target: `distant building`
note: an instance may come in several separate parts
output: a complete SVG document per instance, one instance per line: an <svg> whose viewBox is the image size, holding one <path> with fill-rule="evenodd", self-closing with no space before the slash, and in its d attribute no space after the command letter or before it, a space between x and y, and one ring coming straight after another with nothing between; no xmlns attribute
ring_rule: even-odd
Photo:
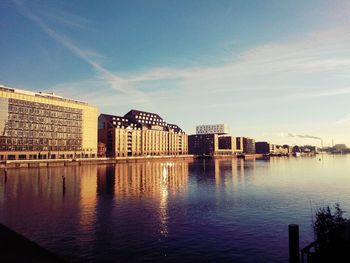
<svg viewBox="0 0 350 263"><path fill-rule="evenodd" d="M97 157L97 108L83 102L58 96L52 93L34 92L10 88L0 85L0 160L54 159L79 158Z"/></svg>
<svg viewBox="0 0 350 263"><path fill-rule="evenodd" d="M286 149L286 150L288 154L292 154L293 152L293 147L285 144L286 145L281 146L285 149Z"/></svg>
<svg viewBox="0 0 350 263"><path fill-rule="evenodd" d="M241 151L245 154L255 154L255 140L247 137L236 137L236 149L237 151Z"/></svg>
<svg viewBox="0 0 350 263"><path fill-rule="evenodd" d="M350 153L350 148L346 148L348 147L344 144L336 144L332 147L324 147L321 149L322 151L334 154L337 154ZM319 150L318 148L315 150Z"/></svg>
<svg viewBox="0 0 350 263"><path fill-rule="evenodd" d="M182 155L188 153L188 136L183 130L176 125L166 123L158 114L136 110L132 110L123 116L118 116L105 114L101 114L98 119L99 126L98 133L99 142L106 143L106 154L110 157L114 157L160 155Z"/></svg>
<svg viewBox="0 0 350 263"><path fill-rule="evenodd" d="M281 155L287 155L292 152L292 148L287 145L281 146L282 145L277 145L266 142L256 142L255 145L257 154L262 154Z"/></svg>
<svg viewBox="0 0 350 263"><path fill-rule="evenodd" d="M347 148L346 144L335 144L333 147L333 149L341 151L339 150L346 150Z"/></svg>
<svg viewBox="0 0 350 263"><path fill-rule="evenodd" d="M278 152L278 146L275 144L270 143L269 146L270 150L270 154L277 154Z"/></svg>
<svg viewBox="0 0 350 263"><path fill-rule="evenodd" d="M250 138L244 137L243 138L243 153L246 154L253 154L257 153L255 151L255 140Z"/></svg>
<svg viewBox="0 0 350 263"><path fill-rule="evenodd" d="M289 149L284 147L280 145L276 145L276 149L275 153L276 155L280 155L284 156L289 154Z"/></svg>
<svg viewBox="0 0 350 263"><path fill-rule="evenodd" d="M227 124L216 124L212 125L200 125L196 126L196 134L225 134L229 133L229 128Z"/></svg>
<svg viewBox="0 0 350 263"><path fill-rule="evenodd" d="M308 153L316 153L317 151L317 147L312 145L307 145L299 147L301 148L301 152Z"/></svg>
<svg viewBox="0 0 350 263"><path fill-rule="evenodd" d="M216 152L215 154L218 155L236 155L242 153L242 150L238 150L237 147L236 142L236 137L232 136L224 135L222 135L218 137L219 141L219 148Z"/></svg>
<svg viewBox="0 0 350 263"><path fill-rule="evenodd" d="M293 145L292 152L295 153L300 153L301 152L301 148L299 146L295 145L294 147Z"/></svg>
<svg viewBox="0 0 350 263"><path fill-rule="evenodd" d="M243 137L235 137L236 145L236 150L242 152L243 154Z"/></svg>
<svg viewBox="0 0 350 263"><path fill-rule="evenodd" d="M236 138L232 136L219 136L219 149L230 150L236 151Z"/></svg>
<svg viewBox="0 0 350 263"><path fill-rule="evenodd" d="M206 155L211 156L215 155L215 152L217 152L219 148L219 136L216 134L197 134L193 135L189 135L188 138L188 149L190 154L199 155Z"/></svg>
<svg viewBox="0 0 350 263"><path fill-rule="evenodd" d="M243 153L243 137L240 138L241 142L239 140L239 148L237 145L236 137L233 136L213 134L197 134L189 136L189 154L200 155L218 156L227 155L235 155Z"/></svg>
<svg viewBox="0 0 350 263"><path fill-rule="evenodd" d="M251 154L255 154L255 140L245 137L234 137L229 135L225 135L228 131L228 126L224 124L218 124L216 125L200 125L196 127L197 134L189 136L189 153L196 155L209 155L213 156L230 155Z"/></svg>
<svg viewBox="0 0 350 263"><path fill-rule="evenodd" d="M271 153L270 144L267 142L256 142L255 145L255 149L257 154L269 154Z"/></svg>

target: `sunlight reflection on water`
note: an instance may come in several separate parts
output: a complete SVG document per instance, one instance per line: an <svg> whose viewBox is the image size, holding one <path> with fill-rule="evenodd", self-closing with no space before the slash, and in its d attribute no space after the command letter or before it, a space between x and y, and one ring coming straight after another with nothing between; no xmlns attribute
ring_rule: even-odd
<svg viewBox="0 0 350 263"><path fill-rule="evenodd" d="M7 182L0 180L0 221L44 246L72 261L165 261L169 262L190 261L273 262L285 262L288 258L287 230L290 223L300 224L301 247L313 239L311 220L314 209L320 206L339 202L344 210L350 211L350 174L350 158L346 156L323 156L320 162L318 158L274 158L270 160L209 160L165 162L158 161L111 165L99 165L9 170ZM62 175L66 176L66 191L62 192Z"/></svg>

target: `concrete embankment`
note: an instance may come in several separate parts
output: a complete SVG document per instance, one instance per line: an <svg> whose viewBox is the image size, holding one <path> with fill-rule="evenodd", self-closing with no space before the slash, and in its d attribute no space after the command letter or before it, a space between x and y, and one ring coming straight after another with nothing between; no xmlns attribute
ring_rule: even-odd
<svg viewBox="0 0 350 263"><path fill-rule="evenodd" d="M0 163L0 168L20 168L43 167L51 167L70 166L74 166L94 164L105 164L126 163L139 162L155 160L170 160L170 161L174 160L193 159L193 155L175 155L173 156L147 156L127 157L105 158L95 158L73 159L52 159L30 160L10 160L4 161Z"/></svg>
<svg viewBox="0 0 350 263"><path fill-rule="evenodd" d="M262 154L245 154L244 156L228 155L215 155L214 154L213 159L234 159L238 158L251 159L255 159L262 158L265 156Z"/></svg>
<svg viewBox="0 0 350 263"><path fill-rule="evenodd" d="M17 233L5 226L0 223L0 262L21 262L34 263L40 262L57 263L61 263L66 262L58 256L43 248L28 239Z"/></svg>

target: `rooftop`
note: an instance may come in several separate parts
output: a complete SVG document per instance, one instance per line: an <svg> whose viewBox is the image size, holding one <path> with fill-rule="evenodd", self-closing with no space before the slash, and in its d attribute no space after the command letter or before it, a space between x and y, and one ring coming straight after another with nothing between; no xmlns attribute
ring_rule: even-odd
<svg viewBox="0 0 350 263"><path fill-rule="evenodd" d="M56 93L50 92L36 92L19 89L11 88L4 85L0 84L0 91L3 91L8 92L21 94L36 97L41 97L56 100L71 102L81 104L88 105L88 103L86 102L81 101L72 99L64 98L61 96L54 94Z"/></svg>
<svg viewBox="0 0 350 263"><path fill-rule="evenodd" d="M116 127L121 126L125 127L129 126L138 127L144 127L148 129L153 129L167 131L172 130L177 133L182 133L183 131L178 125L174 124L169 124L164 121L158 114L139 110L132 109L127 113L123 116L119 116L107 114L100 114L104 119L108 121L110 127Z"/></svg>

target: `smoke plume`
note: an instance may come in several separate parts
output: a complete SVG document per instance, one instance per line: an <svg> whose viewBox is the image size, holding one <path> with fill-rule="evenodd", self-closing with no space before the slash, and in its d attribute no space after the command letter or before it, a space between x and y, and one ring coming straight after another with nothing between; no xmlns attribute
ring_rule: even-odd
<svg viewBox="0 0 350 263"><path fill-rule="evenodd" d="M288 133L288 137L292 137L303 138L315 139L322 140L322 138L315 136L309 135L307 134L303 135L291 133Z"/></svg>

